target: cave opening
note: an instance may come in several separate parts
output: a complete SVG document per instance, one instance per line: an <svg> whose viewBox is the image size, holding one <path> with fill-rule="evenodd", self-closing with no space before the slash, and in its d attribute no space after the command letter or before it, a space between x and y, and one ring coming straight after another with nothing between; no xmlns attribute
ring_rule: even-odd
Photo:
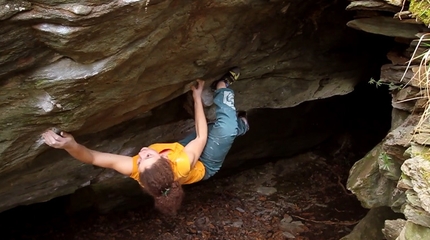
<svg viewBox="0 0 430 240"><path fill-rule="evenodd" d="M296 106L287 108L252 108L248 113L251 131L235 142L221 171L213 179L185 187L186 195L180 214L171 218L162 216L152 208L152 200L145 195L134 181L126 179L113 183L107 179L106 183L89 180L90 186L82 187L72 194L55 198L46 202L16 207L0 213L0 223L3 228L2 239L219 239L281 239L290 238L335 240L347 235L367 211L345 187L351 167L385 137L391 126L392 118L391 96L388 87L368 84L370 79L379 79L381 66L390 62L385 56L396 47L403 53L405 46L388 37L370 34L349 28L346 23L352 19L364 16L344 9L349 3L336 1L325 1L293 4L280 1L265 1L282 7L274 14L266 10L259 12L264 1L238 11L238 15L225 11L229 18L224 24L217 11L204 13L203 5L194 9L203 17L196 23L213 22L214 34L200 34L201 28L185 24L188 31L178 34L172 30L149 56L140 51L125 64L130 70L137 66L158 77L168 75L178 59L181 64L192 60L191 66L177 76L183 78L198 72L212 74L219 69L208 70L204 59L194 59L194 47L206 53L206 48L218 49L217 45L196 41L201 36L211 36L222 44L222 67L234 62L240 62L258 70L251 80L259 80L260 73L269 78L277 74L282 78L288 71L303 68L304 75L313 68L333 73L358 69L364 74L352 93L304 102ZM102 139L108 141L123 133L142 132L180 121L193 119L182 108L187 96L182 95L137 117L99 132L95 130L85 136L86 128L79 129L79 138L97 143ZM47 154L27 163L26 170L37 174L53 161ZM237 36L252 36L251 44L247 44L245 54L230 54L225 50L229 46L239 52L239 43L247 43L241 37L235 38L227 32L220 31L221 26L226 29L232 28ZM144 9L145 15L136 15L133 23L124 28L134 36L145 36L139 16L149 17ZM33 38L42 41L42 46L54 47L55 35L50 34L47 38ZM167 60L158 65L156 58L165 59L171 52L180 58ZM162 15L187 16L182 14L161 14L149 25L166 20ZM45 188L33 182L33 189L24 190L32 194ZM177 54L182 47L190 45L189 54ZM182 38L186 45L175 45L175 40ZM170 9L185 9L185 2ZM19 196L7 193L4 200ZM146 64L141 64L142 58L155 62ZM166 117L162 112L167 109L173 114ZM85 51L91 60L98 56ZM390 11L377 14L391 17ZM114 44L105 49L121 49ZM224 35L231 36L225 41L219 40ZM26 171L16 176L23 179ZM134 16L128 11L120 15ZM305 81L316 78L304 76ZM13 70L7 74L14 75L17 70ZM127 34L114 34L125 38ZM238 24L228 27L225 23ZM260 55L253 61L253 54ZM275 57L282 55L281 62ZM61 24L62 18L55 17ZM199 35L193 35L194 28Z"/></svg>
<svg viewBox="0 0 430 240"><path fill-rule="evenodd" d="M245 219L248 212L268 221L279 218L285 221L287 212L300 226L295 226L299 232L306 228L305 224L324 225L315 214L314 219L308 215L293 214L291 208L298 207L298 203L289 203L290 199L309 204L300 209L314 210L316 215L318 208L335 208L324 215L338 219L347 214L349 219L339 220L346 225L337 225L335 237L329 234L334 229L326 226L317 229L328 239L346 235L352 228L355 221L363 217L366 211L353 196L346 195L345 183L351 166L382 140L390 129L391 117L391 96L386 86L376 87L363 80L352 93L303 103L293 108L277 109L253 109L248 116L252 131L238 140L233 146L229 158L245 154L246 147L266 149L271 152L271 157L263 159L250 156L244 161L226 166L212 180L185 187L187 197L184 202L183 213L196 207L201 210L193 218L196 229L178 230L185 216L176 217L174 221L161 217L152 209L150 200L142 204L142 195L132 196L134 202L126 207L113 208L109 213L100 214L98 209L93 207L79 211L70 211L70 202L74 194L57 198L47 202L17 207L0 214L0 220L6 235L13 239L56 239L60 238L90 239L99 234L99 238L112 235L112 231L126 238L138 233L147 234L147 230L128 230L131 222L138 221L152 227L160 226L157 235L169 240L166 234L174 233L195 236L216 230L212 229L221 213L211 213L207 210L208 204L219 204L224 210L235 203L240 204L229 212L238 212L244 219L239 221L225 220L233 227L249 225ZM256 211L240 202L247 201L235 196L235 191L227 187L245 184L239 188L259 189L255 193L260 195L249 197L260 202ZM311 202L312 194L319 195L306 187L328 188L318 196L319 203ZM255 175L275 169L275 177L263 180ZM289 197L271 195L267 193L272 188L280 192L288 190ZM282 200L284 205L275 212L268 212L262 208L271 209ZM259 178L259 187L245 185ZM275 236L276 231L272 229L265 232L265 236ZM269 202L276 204L270 207L263 204ZM296 192L298 186L304 192ZM206 226L199 230L198 224ZM312 146L307 148L301 149L301 146ZM335 183L326 183L331 179ZM202 218L202 213L209 214ZM285 174L276 175L279 171ZM342 183L343 189L338 185ZM333 207L334 203L338 208Z"/></svg>
<svg viewBox="0 0 430 240"><path fill-rule="evenodd" d="M330 98L303 103L296 107L283 109L254 109L249 120L251 125L268 126L264 128L261 127L238 139L232 148L230 155L234 157L243 153L245 146L254 145L253 148L257 148L262 144L264 149L272 150L271 158L275 160L291 156L304 151L308 152L309 148L303 148L301 142L316 141L309 149L322 149L328 154L340 154L340 150L353 153L356 157L348 158L348 165L351 166L368 152L386 136L391 126L391 95L387 86L376 87L367 81L362 81L356 86L354 91L344 96L335 96ZM265 162L253 155L241 167L245 169L250 166L255 166ZM288 132L283 135L283 125L294 125L294 133ZM311 139L314 134L319 135L323 138ZM254 141L260 136L266 136L260 141ZM299 120L291 120L300 115L303 114ZM284 147L289 144L293 145L293 149ZM231 173L228 169L224 169L227 175Z"/></svg>
<svg viewBox="0 0 430 240"><path fill-rule="evenodd" d="M152 206L152 200L143 194L135 182L127 181L125 190L134 189L134 192L127 192L119 187L110 192L101 191L100 195L88 194L88 188L79 189L73 194L56 198L46 202L17 207L0 213L0 223L4 229L2 239L99 239L103 238L122 239L209 239L223 232L224 236L248 235L250 239L284 239L291 231L305 239L337 239L349 233L367 211L345 187L349 169L386 136L391 126L391 97L388 87L368 84L371 78L379 79L381 65L388 62L386 54L394 45L392 38L362 33L357 33L346 36L354 39L355 45L348 40L337 43L335 47L322 54L334 55L346 52L353 58L357 56L368 59L367 64L356 68L363 68L363 79L350 94L305 102L290 108L267 108L251 109L248 114L251 130L244 136L237 139L232 148L221 171L210 180L185 187L186 195L181 212L174 218L162 217ZM154 127L154 122L168 123L179 119L164 118L159 114L164 108L175 109L175 117L182 119L191 117L185 115L182 106L186 96L181 96L153 111L154 121L138 125L139 119L134 119L127 123L104 132L100 136L114 135L132 126L137 126L134 132L146 127ZM247 149L261 149L261 154L247 154ZM330 34L321 35L321 42Z"/></svg>

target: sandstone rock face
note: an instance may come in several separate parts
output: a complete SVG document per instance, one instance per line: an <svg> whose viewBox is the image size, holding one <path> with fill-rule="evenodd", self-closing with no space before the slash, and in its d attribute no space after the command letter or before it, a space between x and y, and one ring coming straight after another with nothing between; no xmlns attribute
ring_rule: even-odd
<svg viewBox="0 0 430 240"><path fill-rule="evenodd" d="M49 127L54 126L73 133L81 143L98 150L133 155L144 145L159 141L172 141L192 127L192 121L185 121L182 95L189 90L189 84L198 77L210 81L219 77L229 68L236 65L242 68L242 79L234 85L238 109L281 108L295 106L303 102L348 93L364 75L370 50L363 48L355 30L347 28L345 24L350 18L340 4L327 0L316 5L312 2L256 1L226 1L130 0L52 1L48 0L24 1L0 1L0 101L2 132L0 136L0 211L19 205L49 200L54 197L70 193L81 187L108 178L113 174L75 161L64 152L50 149L40 141L40 134ZM301 150L310 144L303 142ZM254 150L248 149L251 156Z"/></svg>

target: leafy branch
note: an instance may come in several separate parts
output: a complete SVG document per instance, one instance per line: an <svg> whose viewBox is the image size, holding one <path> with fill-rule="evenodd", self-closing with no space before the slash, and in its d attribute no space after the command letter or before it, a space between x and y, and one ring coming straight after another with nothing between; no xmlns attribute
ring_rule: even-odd
<svg viewBox="0 0 430 240"><path fill-rule="evenodd" d="M383 85L388 86L388 89L391 91L395 90L399 90L403 88L405 86L402 84L395 84L392 82L387 83L380 80L376 80L372 78L371 78L368 83L375 86L377 88Z"/></svg>

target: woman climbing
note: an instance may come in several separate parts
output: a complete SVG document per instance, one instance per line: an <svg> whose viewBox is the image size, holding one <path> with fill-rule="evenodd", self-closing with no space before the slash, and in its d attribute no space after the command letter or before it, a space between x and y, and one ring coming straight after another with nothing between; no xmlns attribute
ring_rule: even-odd
<svg viewBox="0 0 430 240"><path fill-rule="evenodd" d="M237 136L245 134L249 128L245 113L237 114L234 105L234 91L227 87L238 79L240 73L238 68L233 68L221 78L212 83L211 87L214 91L214 102L216 109L216 119L214 123L207 124L203 109L201 97L205 81L197 80L197 86L192 87L194 103L195 131L181 141L173 143L156 143L141 149L137 155L132 157L96 151L89 149L75 141L72 135L64 132L59 135L51 130L46 131L42 135L46 144L52 147L65 150L72 156L82 162L106 168L111 168L138 181L145 191L155 199L155 207L164 214L175 215L180 206L183 198L182 184L189 184L208 179L220 169L227 154Z"/></svg>

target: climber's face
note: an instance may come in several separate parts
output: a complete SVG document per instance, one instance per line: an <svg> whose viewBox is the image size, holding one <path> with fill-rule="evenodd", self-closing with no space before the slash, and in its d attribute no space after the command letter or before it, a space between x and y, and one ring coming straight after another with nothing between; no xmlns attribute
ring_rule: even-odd
<svg viewBox="0 0 430 240"><path fill-rule="evenodd" d="M161 158L161 155L156 151L150 148L146 147L145 147L141 149L138 155L139 155L139 158L137 162L139 172L143 172L146 169L151 167L157 160Z"/></svg>

